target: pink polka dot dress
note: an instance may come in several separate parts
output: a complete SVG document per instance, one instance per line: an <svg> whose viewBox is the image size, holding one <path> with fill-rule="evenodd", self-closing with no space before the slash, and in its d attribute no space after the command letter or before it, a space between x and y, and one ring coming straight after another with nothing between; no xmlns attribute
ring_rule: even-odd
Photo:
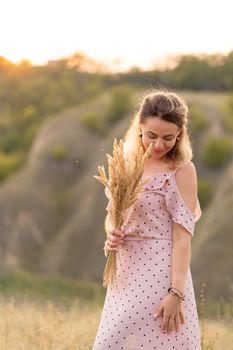
<svg viewBox="0 0 233 350"><path fill-rule="evenodd" d="M117 247L117 283L115 287L108 286L96 337L92 350L143 350L201 350L197 310L191 272L189 266L184 291L185 299L182 303L185 321L179 328L179 332L172 330L169 334L161 330L161 323L162 317L154 318L154 314L164 298L168 293L168 289L171 285L172 230L173 221L181 225L193 236L196 221L201 217L202 213L198 198L195 213L190 210L184 201L176 183L175 176L176 171L156 174L150 177L142 192L138 195L138 200L128 210L121 228L122 232L137 232L139 237L125 236L125 244ZM111 210L111 199L107 187L105 193L109 200L106 210Z"/></svg>

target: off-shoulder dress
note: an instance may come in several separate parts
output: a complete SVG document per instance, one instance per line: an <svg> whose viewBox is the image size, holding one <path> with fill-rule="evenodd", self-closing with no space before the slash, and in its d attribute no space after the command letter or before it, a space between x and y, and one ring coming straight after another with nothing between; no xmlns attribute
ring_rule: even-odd
<svg viewBox="0 0 233 350"><path fill-rule="evenodd" d="M126 214L125 219L121 227L122 232L137 232L139 237L124 237L125 244L117 247L117 284L115 288L108 286L101 316L95 340L92 350L138 350L142 349L147 350L201 350L198 317L191 272L189 266L185 284L183 307L185 322L180 325L179 332L172 330L169 334L161 330L161 319L156 319L153 315L166 295L171 284L172 231L173 222L180 224L187 230L187 234L193 236L196 222L203 214L197 197L196 208L194 214L186 204L178 188L175 176L177 169L173 172L159 173L151 176L134 205L130 207ZM109 211L111 207L111 196L106 186L105 193L109 201L105 210Z"/></svg>

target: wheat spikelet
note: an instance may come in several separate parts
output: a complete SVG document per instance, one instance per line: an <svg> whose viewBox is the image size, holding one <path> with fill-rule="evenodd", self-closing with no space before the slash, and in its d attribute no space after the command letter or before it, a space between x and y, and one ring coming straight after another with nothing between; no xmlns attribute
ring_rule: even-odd
<svg viewBox="0 0 233 350"><path fill-rule="evenodd" d="M116 139L114 139L113 146L113 156L106 154L108 161L108 179L103 165L98 167L100 176L93 176L99 181L106 186L107 186L111 194L112 204L110 211L114 228L119 229L124 220L124 215L127 209L134 204L138 197L138 195L142 190L147 180L141 181L144 170L144 165L150 156L153 143L149 145L145 152L144 151L142 146L139 147L138 151L126 160L124 156L123 142L121 139L118 144ZM113 285L116 280L116 251L108 251L105 243L104 252L107 259L103 276L103 286L106 287L109 283ZM137 233L130 233L131 236L137 236Z"/></svg>

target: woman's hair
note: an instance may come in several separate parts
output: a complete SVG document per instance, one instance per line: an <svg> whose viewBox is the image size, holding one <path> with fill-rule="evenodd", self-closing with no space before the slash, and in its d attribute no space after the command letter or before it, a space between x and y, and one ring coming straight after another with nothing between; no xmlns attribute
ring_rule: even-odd
<svg viewBox="0 0 233 350"><path fill-rule="evenodd" d="M179 138L172 149L166 154L169 159L172 160L175 166L180 165L191 159L193 155L189 136L187 131L188 113L188 108L184 100L175 93L166 91L156 90L158 91L146 95L141 102L139 110L131 121L130 125L124 136L124 152L126 157L130 157L133 153L138 151L139 147L142 146L142 140L140 136L140 123L144 123L148 117L152 117L159 118L177 125L180 129Z"/></svg>

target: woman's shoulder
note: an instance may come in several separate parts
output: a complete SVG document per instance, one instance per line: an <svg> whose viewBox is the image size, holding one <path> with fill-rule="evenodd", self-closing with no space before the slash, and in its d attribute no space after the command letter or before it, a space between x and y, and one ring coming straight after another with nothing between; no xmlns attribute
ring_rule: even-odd
<svg viewBox="0 0 233 350"><path fill-rule="evenodd" d="M175 181L181 195L184 199L189 208L194 212L196 206L197 190L198 190L196 169L194 164L191 160L179 167L179 168L175 173Z"/></svg>
<svg viewBox="0 0 233 350"><path fill-rule="evenodd" d="M179 176L183 177L191 175L190 176L196 175L196 169L195 165L192 160L189 160L184 163L178 166L175 170L176 175Z"/></svg>
<svg viewBox="0 0 233 350"><path fill-rule="evenodd" d="M194 168L192 169L195 170L195 166L192 160L188 160L182 163L178 163L178 164L174 162L169 164L168 166L168 170L175 173L179 171L180 172L178 173L183 172L181 173L189 171L188 169Z"/></svg>

